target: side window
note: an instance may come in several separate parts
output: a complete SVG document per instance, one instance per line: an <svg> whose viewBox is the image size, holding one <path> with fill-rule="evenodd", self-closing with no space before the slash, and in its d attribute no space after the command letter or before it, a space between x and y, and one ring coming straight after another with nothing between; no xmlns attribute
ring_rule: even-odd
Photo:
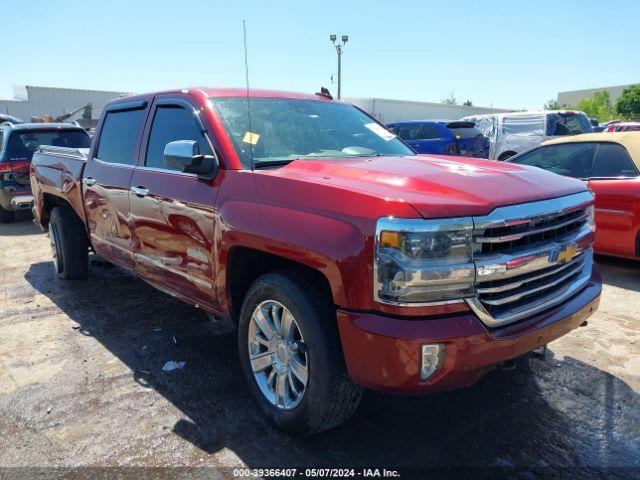
<svg viewBox="0 0 640 480"><path fill-rule="evenodd" d="M4 131L2 130L0 130L0 153L1 155L3 151L4 141Z"/></svg>
<svg viewBox="0 0 640 480"><path fill-rule="evenodd" d="M514 159L513 163L528 165L538 167L558 174L576 178L588 178L597 147L596 143L590 142L583 143L570 143L546 146L535 149L527 153L521 155Z"/></svg>
<svg viewBox="0 0 640 480"><path fill-rule="evenodd" d="M441 138L441 134L436 126L428 124L406 124L404 125L396 126L395 131L403 140L415 140L434 139Z"/></svg>
<svg viewBox="0 0 640 480"><path fill-rule="evenodd" d="M201 155L211 155L212 153L210 146L206 138L202 132L192 112L181 106L167 105L162 105L156 109L148 141L145 164L147 167L163 168L167 169L171 168L164 164L164 150L167 143L178 140L192 140L198 142Z"/></svg>
<svg viewBox="0 0 640 480"><path fill-rule="evenodd" d="M102 126L96 156L100 160L106 162L132 165L136 163L135 154L136 139L143 117L144 109L131 110L108 112Z"/></svg>
<svg viewBox="0 0 640 480"><path fill-rule="evenodd" d="M503 119L503 131L505 135L533 135L542 136L544 132L544 115L518 115L516 116L505 116Z"/></svg>
<svg viewBox="0 0 640 480"><path fill-rule="evenodd" d="M625 148L618 144L612 143L600 143L595 157L593 168L591 173L591 177L636 177L638 173L628 153Z"/></svg>

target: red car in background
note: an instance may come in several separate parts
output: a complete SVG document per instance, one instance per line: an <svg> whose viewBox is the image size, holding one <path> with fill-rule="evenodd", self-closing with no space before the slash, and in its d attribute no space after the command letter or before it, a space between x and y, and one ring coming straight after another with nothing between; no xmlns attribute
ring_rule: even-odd
<svg viewBox="0 0 640 480"><path fill-rule="evenodd" d="M640 122L619 122L607 126L604 131L607 132L636 131L640 131Z"/></svg>
<svg viewBox="0 0 640 480"><path fill-rule="evenodd" d="M595 211L596 229L595 252L603 254L640 259L640 132L620 132L613 133L599 133L578 135L545 142L539 147L512 158L509 162L539 167L559 174L584 180L595 195Z"/></svg>

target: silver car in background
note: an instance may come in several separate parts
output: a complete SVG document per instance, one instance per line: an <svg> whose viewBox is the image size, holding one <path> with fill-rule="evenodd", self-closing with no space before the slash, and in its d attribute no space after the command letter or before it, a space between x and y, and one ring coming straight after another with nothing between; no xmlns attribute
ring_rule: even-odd
<svg viewBox="0 0 640 480"><path fill-rule="evenodd" d="M544 141L564 135L572 135L593 132L593 128L586 114L578 111L563 110L526 112L516 112L467 116L460 120L474 122L476 126L490 141L489 159L503 161L512 156L534 148Z"/></svg>

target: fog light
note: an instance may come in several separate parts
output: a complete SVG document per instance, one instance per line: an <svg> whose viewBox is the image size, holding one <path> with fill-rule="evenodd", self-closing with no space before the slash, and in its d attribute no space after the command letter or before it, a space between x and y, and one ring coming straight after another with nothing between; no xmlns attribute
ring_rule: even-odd
<svg viewBox="0 0 640 480"><path fill-rule="evenodd" d="M421 380L426 380L437 371L438 371L444 362L444 355L445 351L444 344L424 344L421 348L421 374L420 376Z"/></svg>

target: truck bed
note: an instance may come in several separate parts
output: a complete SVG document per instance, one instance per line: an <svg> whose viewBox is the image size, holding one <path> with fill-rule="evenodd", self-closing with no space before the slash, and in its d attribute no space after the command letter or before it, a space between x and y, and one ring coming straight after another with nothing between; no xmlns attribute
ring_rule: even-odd
<svg viewBox="0 0 640 480"><path fill-rule="evenodd" d="M31 184L34 197L41 200L46 196L58 197L68 203L84 222L85 218L82 197L82 189L81 184L82 174L89 152L89 148L71 148L52 146L40 146L33 157L31 165ZM44 228L48 220L48 212L43 210L44 201L35 202L34 215L37 224Z"/></svg>

